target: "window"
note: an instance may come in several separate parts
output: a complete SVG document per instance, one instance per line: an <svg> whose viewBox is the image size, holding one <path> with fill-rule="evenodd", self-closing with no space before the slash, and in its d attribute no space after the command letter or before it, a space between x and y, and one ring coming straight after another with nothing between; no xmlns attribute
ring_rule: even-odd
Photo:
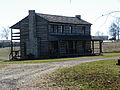
<svg viewBox="0 0 120 90"><path fill-rule="evenodd" d="M58 25L51 25L50 30L51 32L56 33L58 32Z"/></svg>
<svg viewBox="0 0 120 90"><path fill-rule="evenodd" d="M63 31L62 25L60 25L60 33L64 32Z"/></svg>
<svg viewBox="0 0 120 90"><path fill-rule="evenodd" d="M64 29L65 31L64 26L64 25L62 25L62 33L64 33Z"/></svg>
<svg viewBox="0 0 120 90"><path fill-rule="evenodd" d="M69 29L69 33L72 33L72 26L70 26Z"/></svg>
<svg viewBox="0 0 120 90"><path fill-rule="evenodd" d="M53 32L57 33L58 31L58 25L54 25L54 31Z"/></svg>

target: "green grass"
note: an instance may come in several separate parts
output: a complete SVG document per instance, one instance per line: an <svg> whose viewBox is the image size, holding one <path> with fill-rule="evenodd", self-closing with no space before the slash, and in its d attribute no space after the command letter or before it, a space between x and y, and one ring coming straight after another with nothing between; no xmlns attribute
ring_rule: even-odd
<svg viewBox="0 0 120 90"><path fill-rule="evenodd" d="M78 57L70 58L66 58L52 59L47 59L35 60L31 60L17 61L0 61L0 64L20 64L33 63L40 63L53 62L63 61L74 60L86 59L91 58L102 58L107 57L120 56L120 53L105 53L101 56L90 56Z"/></svg>
<svg viewBox="0 0 120 90"><path fill-rule="evenodd" d="M120 40L119 42L115 41L117 42L103 42L103 46L102 44L103 48L103 52L120 52Z"/></svg>
<svg viewBox="0 0 120 90"><path fill-rule="evenodd" d="M120 90L120 66L117 66L116 63L118 61L114 60L103 60L101 61L91 62L82 64L72 67L62 69L58 70L51 75L50 78L49 86L52 87L61 87L65 88L62 90ZM39 86L38 84L37 86Z"/></svg>
<svg viewBox="0 0 120 90"><path fill-rule="evenodd" d="M4 48L0 48L0 59L7 60L9 59L10 49L10 47L6 47ZM18 50L19 50L19 47L16 47L13 49Z"/></svg>
<svg viewBox="0 0 120 90"><path fill-rule="evenodd" d="M9 56L10 51L10 47L6 47L8 48L0 48L0 59L5 59L5 60L9 58L8 56Z"/></svg>

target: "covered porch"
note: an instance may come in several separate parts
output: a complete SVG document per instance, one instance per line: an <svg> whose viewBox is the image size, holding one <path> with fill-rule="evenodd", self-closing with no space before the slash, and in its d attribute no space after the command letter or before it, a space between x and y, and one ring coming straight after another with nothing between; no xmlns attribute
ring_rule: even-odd
<svg viewBox="0 0 120 90"><path fill-rule="evenodd" d="M49 47L50 45L49 50L49 56L52 57L56 57L69 56L73 56L88 55L98 55L96 54L100 55L102 52L102 41L100 40L96 40L92 39L94 40L65 40L51 41L49 43Z"/></svg>
<svg viewBox="0 0 120 90"><path fill-rule="evenodd" d="M21 47L20 46L16 46L15 43L15 42L19 42L20 44L20 29L17 27L10 27L11 29L11 50L9 56L9 60L16 60L21 58Z"/></svg>

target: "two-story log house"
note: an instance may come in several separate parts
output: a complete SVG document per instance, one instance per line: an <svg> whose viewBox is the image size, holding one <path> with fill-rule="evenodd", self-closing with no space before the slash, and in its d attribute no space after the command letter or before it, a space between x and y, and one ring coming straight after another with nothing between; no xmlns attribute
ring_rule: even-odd
<svg viewBox="0 0 120 90"><path fill-rule="evenodd" d="M10 59L20 57L20 59L39 58L59 57L68 56L66 57L72 56L87 55L91 55L95 54L94 41L99 41L99 52L97 53L101 53L102 52L101 47L101 41L97 39L92 39L91 34L91 26L92 24L86 21L82 20L80 15L76 15L75 17L71 17L55 15L43 14L39 13L35 13L35 10L29 10L29 15L14 25L10 27L11 29L11 48ZM13 40L20 40L20 54L18 54L19 52L14 50ZM16 29L20 30L18 31L20 32L16 32Z"/></svg>

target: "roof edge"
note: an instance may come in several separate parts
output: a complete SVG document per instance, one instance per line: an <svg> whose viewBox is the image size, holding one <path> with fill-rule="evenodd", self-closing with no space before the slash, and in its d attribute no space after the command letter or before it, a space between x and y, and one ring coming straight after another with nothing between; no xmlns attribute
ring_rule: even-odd
<svg viewBox="0 0 120 90"><path fill-rule="evenodd" d="M28 18L28 14L26 17L19 21L15 24L10 27L12 29L20 29L20 22L21 22L26 19Z"/></svg>

